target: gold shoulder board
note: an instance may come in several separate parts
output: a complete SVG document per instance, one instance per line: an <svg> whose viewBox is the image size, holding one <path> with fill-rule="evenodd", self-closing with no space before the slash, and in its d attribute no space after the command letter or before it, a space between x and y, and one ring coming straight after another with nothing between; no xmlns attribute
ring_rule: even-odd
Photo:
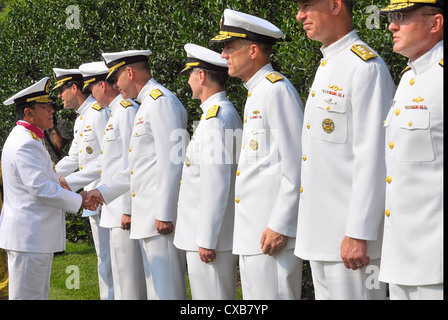
<svg viewBox="0 0 448 320"><path fill-rule="evenodd" d="M220 106L219 105L215 105L209 109L206 116L206 120L208 120L209 119L217 116Z"/></svg>
<svg viewBox="0 0 448 320"><path fill-rule="evenodd" d="M131 102L128 100L122 100L120 104L125 108L126 108L133 105L132 102Z"/></svg>
<svg viewBox="0 0 448 320"><path fill-rule="evenodd" d="M277 73L271 73L265 77L272 83L275 83L276 82L284 79L284 77Z"/></svg>
<svg viewBox="0 0 448 320"><path fill-rule="evenodd" d="M40 141L39 137L34 132L30 130L31 131L29 131L32 138L37 141Z"/></svg>
<svg viewBox="0 0 448 320"><path fill-rule="evenodd" d="M351 51L353 52L363 60L366 61L377 57L378 56L367 47L363 45L359 44L356 44L351 47Z"/></svg>
<svg viewBox="0 0 448 320"><path fill-rule="evenodd" d="M150 96L155 100L164 94L158 89L155 89L150 92Z"/></svg>
<svg viewBox="0 0 448 320"><path fill-rule="evenodd" d="M439 61L439 64L442 68L444 66L443 63L443 58Z"/></svg>
<svg viewBox="0 0 448 320"><path fill-rule="evenodd" d="M100 105L97 103L96 103L92 105L92 108L98 111L100 111L102 109Z"/></svg>

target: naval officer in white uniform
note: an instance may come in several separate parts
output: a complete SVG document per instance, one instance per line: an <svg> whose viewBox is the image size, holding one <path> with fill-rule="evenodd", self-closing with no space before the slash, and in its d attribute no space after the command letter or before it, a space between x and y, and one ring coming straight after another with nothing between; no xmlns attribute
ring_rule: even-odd
<svg viewBox="0 0 448 320"><path fill-rule="evenodd" d="M238 157L241 146L242 123L240 116L226 96L225 85L228 75L227 62L215 51L193 44L186 44L187 60L185 68L180 74L189 76L188 83L192 91L192 97L201 101L202 116L189 143L185 157L179 197L178 214L174 242L175 246L186 251L189 280L193 300L217 299L236 300L236 272L237 256L232 254L234 215L234 187Z"/></svg>
<svg viewBox="0 0 448 320"><path fill-rule="evenodd" d="M135 116L139 106L130 99L124 99L116 88L106 80L109 70L103 60L84 64L79 67L84 79L84 90L88 89L101 107L110 110L110 117L104 129L100 154L95 161L90 162L81 170L66 177L65 181L71 190L77 190L95 181L100 178L101 183L108 183L115 174L128 166L129 145ZM100 228L110 231L110 255L114 287L114 300L128 300L145 299L146 293L144 281L143 267L138 240L129 239L129 223L131 211L131 194L127 192L101 208Z"/></svg>
<svg viewBox="0 0 448 320"><path fill-rule="evenodd" d="M383 124L395 87L387 67L381 57L359 38L353 29L351 1L331 0L299 1L299 11L296 18L302 23L308 37L323 44L321 51L323 56L310 89L305 109L302 137L302 150L301 191L295 254L303 259L310 260L316 299L385 299L386 285L378 281L381 248L385 190L384 132Z"/></svg>
<svg viewBox="0 0 448 320"><path fill-rule="evenodd" d="M56 171L59 176L65 177L78 170L82 171L86 165L96 160L100 153L104 128L109 118L110 114L109 110L105 108L101 108L89 91L83 91L84 83L84 79L79 69L69 69L53 68L56 84L52 90L58 91L58 96L63 102L64 109L74 109L78 115L75 121L73 131L73 139L67 156L60 160L56 166ZM113 299L113 284L110 261L109 236L109 232L99 226L99 214L100 208L94 211L87 210L83 210L82 216L88 218L91 226L92 234L98 258L99 286L101 299ZM88 191L98 185L99 179L85 186L84 190Z"/></svg>
<svg viewBox="0 0 448 320"><path fill-rule="evenodd" d="M1 163L3 176L4 200L0 222L0 247L6 250L8 254L9 284L9 299L14 300L20 299L31 300L48 299L53 253L65 250L65 211L76 213L84 203L85 191L80 195L61 188L52 162L43 142L43 131L53 126L53 109L51 105L53 101L49 96L49 77L45 78L16 94L4 102L5 106L15 104L17 116L19 120L9 135L3 147Z"/></svg>
<svg viewBox="0 0 448 320"><path fill-rule="evenodd" d="M269 59L273 45L284 33L268 21L246 14L227 9L224 12L219 35L212 39L212 42L225 42L222 57L226 59L229 69L229 75L242 79L249 94L244 109L244 118L241 153L239 159L235 190L235 221L233 251L239 258L243 295L243 299L299 299L301 291L302 261L293 254L295 242L299 194L301 143L300 138L303 119L303 105L298 93L292 84L282 75L274 71Z"/></svg>
<svg viewBox="0 0 448 320"><path fill-rule="evenodd" d="M443 253L443 190L443 94L444 90L443 81L443 22L444 18L443 1L410 1L396 0L381 11L390 17L389 29L394 35L394 51L408 58L408 65L403 74L384 125L386 130L386 161L387 173L384 236L380 272L380 280L389 283L390 299L435 300L443 299L444 258Z"/></svg>
<svg viewBox="0 0 448 320"><path fill-rule="evenodd" d="M124 98L136 98L141 104L135 118L129 150L129 167L117 174L110 183L103 184L89 194L108 203L118 196L130 190L132 199L131 210L130 238L140 240L145 271L147 292L148 299L186 299L186 268L185 253L173 245L174 231L177 215L177 208L182 168L182 152L185 148L185 138L187 122L187 113L182 104L175 95L152 78L149 68L148 57L152 52L149 50L131 50L122 52L102 53L109 70L109 77L118 88Z"/></svg>

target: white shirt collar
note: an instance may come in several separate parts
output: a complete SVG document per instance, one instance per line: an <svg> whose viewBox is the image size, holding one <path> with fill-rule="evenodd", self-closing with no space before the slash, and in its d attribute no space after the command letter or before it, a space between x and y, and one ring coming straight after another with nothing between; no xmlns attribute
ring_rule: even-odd
<svg viewBox="0 0 448 320"><path fill-rule="evenodd" d="M226 93L225 91L221 91L211 96L205 101L200 106L204 114L206 114L211 107L217 103L214 102L219 101L220 101L226 98Z"/></svg>
<svg viewBox="0 0 448 320"><path fill-rule="evenodd" d="M92 95L89 95L83 103L76 111L79 115L81 115L85 113L87 109L91 106L92 103L95 103L96 100L94 99Z"/></svg>
<svg viewBox="0 0 448 320"><path fill-rule="evenodd" d="M427 52L423 55L417 59L413 61L412 62L408 61L408 64L414 72L416 74L422 73L440 61L443 57L443 40L441 40L435 45Z"/></svg>
<svg viewBox="0 0 448 320"><path fill-rule="evenodd" d="M321 47L320 49L323 55L323 58L326 59L330 58L330 57L335 55L345 49L352 43L360 40L355 30L352 30L352 31L348 33L343 37L330 45L326 47Z"/></svg>
<svg viewBox="0 0 448 320"><path fill-rule="evenodd" d="M268 72L274 72L274 70L270 62L257 71L252 77L253 78L249 79L245 84L244 82L244 87L249 91L251 91L265 76Z"/></svg>
<svg viewBox="0 0 448 320"><path fill-rule="evenodd" d="M152 78L145 84L145 85L139 93L136 99L138 102L142 103L144 99L148 96L149 92L159 83Z"/></svg>

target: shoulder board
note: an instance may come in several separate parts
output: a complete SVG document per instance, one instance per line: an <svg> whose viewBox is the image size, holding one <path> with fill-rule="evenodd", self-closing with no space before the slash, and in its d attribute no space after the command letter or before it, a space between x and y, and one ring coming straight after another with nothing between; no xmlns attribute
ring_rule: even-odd
<svg viewBox="0 0 448 320"><path fill-rule="evenodd" d="M439 61L439 64L442 68L444 66L443 63L443 58Z"/></svg>
<svg viewBox="0 0 448 320"><path fill-rule="evenodd" d="M400 74L403 74L408 71L412 69L410 68L412 67L408 66L400 72L402 73Z"/></svg>
<svg viewBox="0 0 448 320"><path fill-rule="evenodd" d="M30 130L31 131L29 131L32 138L37 141L40 141L39 136L38 138L37 134Z"/></svg>
<svg viewBox="0 0 448 320"><path fill-rule="evenodd" d="M270 73L270 74L266 76L266 80L267 78L271 83L275 83L276 82L284 79L285 78L281 75L277 73Z"/></svg>
<svg viewBox="0 0 448 320"><path fill-rule="evenodd" d="M131 101L127 100L124 100L120 102L121 106L125 108L126 108L133 105Z"/></svg>
<svg viewBox="0 0 448 320"><path fill-rule="evenodd" d="M155 100L164 94L158 89L155 89L150 92L150 96Z"/></svg>
<svg viewBox="0 0 448 320"><path fill-rule="evenodd" d="M216 117L220 108L220 106L219 105L215 105L211 107L208 111L206 116L206 120L207 120L211 118Z"/></svg>
<svg viewBox="0 0 448 320"><path fill-rule="evenodd" d="M92 105L92 108L98 111L100 111L102 109L100 105L98 104L100 103L96 103Z"/></svg>
<svg viewBox="0 0 448 320"><path fill-rule="evenodd" d="M377 57L378 56L367 47L363 45L359 44L356 44L351 47L351 51L354 53L364 61L368 61L369 60Z"/></svg>

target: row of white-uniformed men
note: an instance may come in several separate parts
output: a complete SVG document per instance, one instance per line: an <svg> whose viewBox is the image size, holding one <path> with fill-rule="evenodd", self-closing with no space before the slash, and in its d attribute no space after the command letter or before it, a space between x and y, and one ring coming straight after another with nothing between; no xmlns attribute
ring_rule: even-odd
<svg viewBox="0 0 448 320"><path fill-rule="evenodd" d="M107 104L112 113L108 123L98 128L99 121L88 121L87 111L95 116L108 111L90 106L95 102L89 98L77 109L80 114L75 123L75 137L68 157L59 162L56 171L63 176L73 191L102 176L100 180L86 188L98 188L92 195L105 200L100 221L96 212L90 217L92 228L103 234L98 236L100 248L108 245L110 236L112 267L109 272L102 272L109 256L99 254L100 285L104 286L102 297L111 298L112 292L109 280L113 272L114 298L133 298L185 299L185 256L172 245L185 250L193 298L234 298L236 257L232 252L239 255L244 298L294 299L300 297L301 261L294 253L298 206L298 188L302 179L301 212L315 212L316 203L326 206L324 221L302 221L302 226L315 226L298 232L296 255L305 259L310 255L306 248L321 252L321 257L312 256L310 260L340 261L340 243L333 240L343 238L344 230L351 236L370 239L367 253L372 259L370 264L378 267L381 235L374 234L380 230L381 215L370 213L380 211L384 204L355 202L347 211L368 214L351 217L347 230L340 226L346 220L332 218L333 206L352 195L343 192L350 189L342 179L328 180L320 194L325 193L328 201L322 201L313 190L312 180L334 175L334 167L328 165L333 150L324 142L342 138L340 130L343 121L340 108L345 106L344 95L356 92L356 88L339 87L344 92L335 95L319 82L327 72L353 78L346 66L352 66L358 77L374 78L382 84L361 90L369 99L361 95L351 97L351 104L366 105L366 114L352 115L362 126L362 139L353 142L351 134L346 136L345 147L362 150L363 164L376 169L383 139L378 124L386 116L369 105L387 105L393 96L393 84L383 62L372 52L363 60L359 48L368 49L353 31L323 52L325 58L318 71L309 95L310 107L317 101L326 101L328 108L303 114L300 98L288 80L274 71L269 63L264 64L245 84L249 92L245 107L240 159L254 160L230 165L195 163L198 150L216 150L216 143L212 147L201 137L212 129L224 133L226 128L242 128L239 116L225 97L225 93L219 91L203 100L197 90L199 73L191 72L189 82L195 98L201 99L203 114L186 154L184 166L171 161L172 150L179 150L179 141L169 139L173 131L186 128L186 112L177 98L152 78L149 73L132 67L133 63L144 61L150 51L130 51L103 55L108 68L105 74L116 77L114 82L123 95ZM259 22L257 17L226 11L220 41L239 37L224 30L227 24L239 19L261 26L263 33L276 37L281 34L275 26ZM357 192L376 192L364 181L375 181L381 194L378 170L352 178ZM205 50L197 48L188 53L186 73L195 67L203 67L198 60L202 59L212 64L219 60L219 54L208 52L198 58L194 52ZM263 254L275 247L271 237L288 235L285 247L271 256ZM120 141L119 127L128 128L129 148L121 140L121 154L113 146ZM351 273L366 285L366 268L364 263ZM55 69L58 86L63 86L69 77L66 70ZM328 265L314 264L312 272L337 272ZM68 105L72 91L59 89L62 100ZM370 298L386 296L382 284ZM125 229L130 225L122 213L132 214L130 237ZM140 258L146 274L146 295L143 286ZM363 140L379 147L369 150L363 148ZM102 146L92 144L95 135L103 139ZM133 97L142 103L139 109L127 98ZM91 85L92 93L100 100L97 85ZM313 157L317 147L324 157ZM231 51L227 45L222 53L231 56ZM346 149L346 162L354 161ZM385 126L394 121L388 113ZM174 225L166 222L175 220L178 213L174 235ZM135 114L128 116L120 115L120 111ZM317 138L310 144L309 134ZM365 67L374 64L378 70ZM83 170L70 175L78 167ZM333 190L341 190L341 194L335 195ZM348 53L339 55L345 47ZM432 51L440 52L440 45ZM307 166L301 174L300 166ZM232 190L236 183L235 198Z"/></svg>

